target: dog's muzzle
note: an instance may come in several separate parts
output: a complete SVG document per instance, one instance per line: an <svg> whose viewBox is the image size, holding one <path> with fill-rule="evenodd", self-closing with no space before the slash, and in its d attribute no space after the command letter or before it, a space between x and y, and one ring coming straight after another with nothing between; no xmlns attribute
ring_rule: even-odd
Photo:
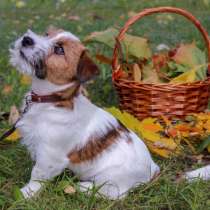
<svg viewBox="0 0 210 210"><path fill-rule="evenodd" d="M27 62L34 68L36 77L40 79L45 79L46 77L46 71L44 67L43 61L42 59L44 58L37 59L39 60L33 61L33 62L29 60L23 50L20 50L21 57L27 61L25 62ZM24 36L21 42L22 48L24 49L31 48L35 47L35 40L31 37L27 35L25 36Z"/></svg>

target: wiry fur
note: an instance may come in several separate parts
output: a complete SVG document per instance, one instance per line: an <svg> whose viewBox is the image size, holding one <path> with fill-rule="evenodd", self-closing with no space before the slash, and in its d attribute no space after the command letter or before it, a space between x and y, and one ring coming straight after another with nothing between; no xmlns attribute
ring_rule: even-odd
<svg viewBox="0 0 210 210"><path fill-rule="evenodd" d="M120 125L118 121L110 114L91 103L91 102L80 93L73 99L74 108L70 109L57 107L51 103L32 103L28 111L24 114L22 119L18 122L17 126L20 131L23 138L22 143L27 146L32 158L35 162L29 183L24 187L21 190L25 198L31 197L42 188L42 181L50 179L61 173L66 167L71 170L81 179L80 186L81 190L86 190L92 188L94 184L101 187L98 192L111 199L116 199L125 196L130 189L142 183L146 183L159 173L159 167L154 163L146 146L134 133L125 129L119 129ZM53 33L47 37L40 36L30 31L25 34L32 37L36 43L34 47L26 48L21 47L21 38L16 41L15 48L11 50L11 63L23 73L27 73L33 76L32 90L41 95L48 94L61 90L73 85L73 82L64 82L60 83L53 80L49 82L49 76L43 81L35 77L33 63L40 59L45 60L52 52L52 48L58 39L65 39L69 46L74 42L79 42L78 38L67 32L61 32ZM74 59L77 64L79 63L78 49L70 48L75 51L70 53L72 57L66 56L66 61L70 75L65 76L70 78L76 76L76 66L72 67L69 60ZM70 154L80 152L81 156L84 147L87 154L83 156L80 161L71 161ZM96 149L93 145L88 147L89 140L102 141L106 141L107 145L103 147L101 141L96 151L87 151ZM63 69L58 65L56 70L58 74L64 74ZM108 134L112 128L118 129L118 133ZM20 55L20 50L23 50L27 60ZM90 71L87 78L90 79ZM94 64L89 66L95 68ZM47 69L49 74L53 73ZM82 78L85 80L85 73ZM56 55L53 59L57 59ZM69 53L70 47L67 50ZM86 61L90 62L88 58Z"/></svg>

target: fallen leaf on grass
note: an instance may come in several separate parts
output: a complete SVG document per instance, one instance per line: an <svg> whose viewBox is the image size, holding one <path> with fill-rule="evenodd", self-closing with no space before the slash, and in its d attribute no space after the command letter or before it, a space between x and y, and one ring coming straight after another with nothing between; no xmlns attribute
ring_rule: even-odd
<svg viewBox="0 0 210 210"><path fill-rule="evenodd" d="M67 194L72 194L76 193L76 189L72 186L70 185L66 187L65 186L64 192Z"/></svg>
<svg viewBox="0 0 210 210"><path fill-rule="evenodd" d="M5 139L5 140L10 141L16 141L21 138L21 136L17 128L12 134Z"/></svg>
<svg viewBox="0 0 210 210"><path fill-rule="evenodd" d="M3 88L2 92L4 95L8 95L9 94L13 91L13 87L10 85L5 85Z"/></svg>
<svg viewBox="0 0 210 210"><path fill-rule="evenodd" d="M29 76L24 74L24 75L21 76L20 84L21 83L23 85L30 85L32 81L31 77Z"/></svg>
<svg viewBox="0 0 210 210"><path fill-rule="evenodd" d="M18 119L19 119L20 115L20 114L16 106L12 106L10 109L10 111L9 120L8 120L10 125L11 125L15 124Z"/></svg>
<svg viewBox="0 0 210 210"><path fill-rule="evenodd" d="M67 17L68 20L79 21L80 19L80 17L76 15L71 15Z"/></svg>

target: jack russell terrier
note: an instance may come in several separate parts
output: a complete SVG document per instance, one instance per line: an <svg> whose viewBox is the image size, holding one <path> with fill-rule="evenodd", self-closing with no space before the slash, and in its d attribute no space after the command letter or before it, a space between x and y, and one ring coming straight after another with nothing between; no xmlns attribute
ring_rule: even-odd
<svg viewBox="0 0 210 210"><path fill-rule="evenodd" d="M40 190L43 185L43 181L51 179L61 173L65 168L69 168L80 180L79 184L81 191L88 191L94 186L99 186L99 193L110 199L117 199L126 196L129 190L143 183L147 183L152 179L159 174L159 167L154 163L148 150L143 141L133 132L124 127L121 123L110 114L90 102L82 93L82 84L92 79L99 74L98 68L88 55L86 49L77 37L71 33L60 30L50 29L46 36L40 36L29 30L20 38L16 41L13 49L10 49L11 57L11 64L21 72L32 76L32 86L30 92L26 94L23 107L23 115L16 125L20 132L22 137L22 142L28 149L35 164L32 170L30 181L21 190L25 198L29 198L36 194ZM196 175L189 174L185 177L191 177Z"/></svg>

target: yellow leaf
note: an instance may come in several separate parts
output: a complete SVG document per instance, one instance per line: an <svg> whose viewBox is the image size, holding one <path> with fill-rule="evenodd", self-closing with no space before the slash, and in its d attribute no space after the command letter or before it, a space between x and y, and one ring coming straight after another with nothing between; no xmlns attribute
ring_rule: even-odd
<svg viewBox="0 0 210 210"><path fill-rule="evenodd" d="M16 128L15 132L14 132L9 136L5 139L8 141L16 141L21 138L21 136L18 130Z"/></svg>
<svg viewBox="0 0 210 210"><path fill-rule="evenodd" d="M20 83L23 85L30 85L32 81L31 77L27 75L22 75L21 78Z"/></svg>
<svg viewBox="0 0 210 210"><path fill-rule="evenodd" d="M150 144L147 144L147 145L149 149L149 150L158 155L162 157L167 158L170 156L171 153L172 152L165 149L160 149Z"/></svg>
<svg viewBox="0 0 210 210"><path fill-rule="evenodd" d="M139 126L139 121L134 117L130 114L126 112L122 112L118 109L114 107L110 107L112 108L106 108L105 110L112 114L115 117L120 121L123 125L131 130L136 131L138 126Z"/></svg>
<svg viewBox="0 0 210 210"><path fill-rule="evenodd" d="M170 81L171 84L175 84L188 83L194 82L196 81L205 79L205 77L201 76L199 76L199 70L205 66L206 66L206 64L202 64L202 65L195 66L195 67L188 71L176 77ZM201 70L200 72L202 72Z"/></svg>
<svg viewBox="0 0 210 210"><path fill-rule="evenodd" d="M176 77L169 82L172 84L178 84L185 83L194 82L196 79L196 69L192 69L192 70L186 72Z"/></svg>

